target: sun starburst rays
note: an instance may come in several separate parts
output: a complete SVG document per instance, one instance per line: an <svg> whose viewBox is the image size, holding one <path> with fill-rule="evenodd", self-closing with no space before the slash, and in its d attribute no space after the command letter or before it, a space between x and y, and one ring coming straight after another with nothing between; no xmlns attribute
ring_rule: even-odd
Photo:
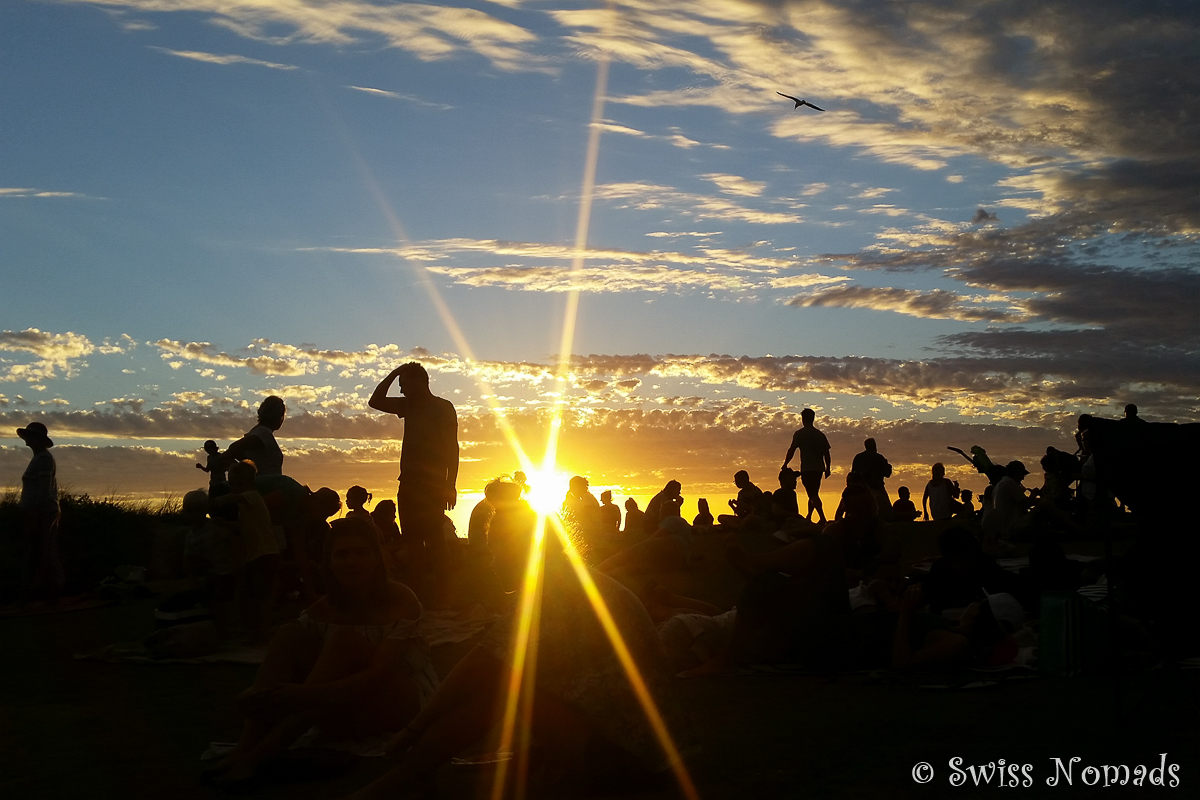
<svg viewBox="0 0 1200 800"><path fill-rule="evenodd" d="M663 716L591 574L556 513L556 491L565 494L567 477L556 468L563 410L567 401L564 391L556 396L540 465L530 458L486 379L476 371L475 378L492 411L496 423L535 490L531 500L537 514L536 526L519 592L512 646L513 659L501 713L499 751L515 751L515 760L499 762L490 792L490 800L503 800L513 770L512 788L516 797L524 797L528 779L528 746L531 736L547 526L555 533L611 646L684 795L689 800L699 800L697 792ZM575 274L584 268L599 152L609 67L608 53L599 53L571 269ZM474 352L455 317L422 263L408 261L465 363L475 362ZM346 144L364 181L397 241L409 249L412 241L378 183L346 133ZM579 290L568 291L556 370L557 380L564 385L569 372L579 305Z"/></svg>

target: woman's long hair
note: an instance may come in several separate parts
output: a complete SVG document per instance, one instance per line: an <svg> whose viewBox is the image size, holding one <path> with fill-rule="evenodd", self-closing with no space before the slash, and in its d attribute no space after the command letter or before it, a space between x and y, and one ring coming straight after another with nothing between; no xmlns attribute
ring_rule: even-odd
<svg viewBox="0 0 1200 800"><path fill-rule="evenodd" d="M349 596L333 572L331 559L334 543L342 536L357 536L367 543L375 561L375 567L369 580L370 585L366 594L370 602L380 605L386 604L389 590L386 568L377 530L369 519L361 517L352 517L333 521L330 526L331 532L327 539L322 562L322 574L330 607L340 610L346 610L349 606Z"/></svg>

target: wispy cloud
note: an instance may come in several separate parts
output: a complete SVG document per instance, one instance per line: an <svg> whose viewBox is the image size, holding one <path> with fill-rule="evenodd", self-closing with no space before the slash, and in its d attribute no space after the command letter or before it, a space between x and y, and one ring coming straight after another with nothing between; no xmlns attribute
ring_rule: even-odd
<svg viewBox="0 0 1200 800"><path fill-rule="evenodd" d="M670 134L654 134L608 120L603 120L591 124L596 128L607 133L634 137L648 140L661 141L682 149L690 149L696 147L707 147L717 149L730 149L728 145L700 142L683 135L679 128L670 128Z"/></svg>
<svg viewBox="0 0 1200 800"><path fill-rule="evenodd" d="M835 284L849 279L796 268L803 262L794 257L762 256L751 251L717 248L702 242L690 251L633 251L598 247L578 252L568 245L530 242L512 242L460 238L419 242L401 248L305 248L359 255L388 255L427 264L426 269L463 285L479 287L503 287L541 291L566 291L572 289L593 292L618 292L643 291L659 293L691 290L732 291L793 288ZM490 266L453 265L444 262L457 258L475 258L481 254L501 257L508 263ZM714 235L702 232L658 233L648 234L657 237L677 236L703 238ZM572 262L579 257L585 264L583 269L572 271Z"/></svg>
<svg viewBox="0 0 1200 800"><path fill-rule="evenodd" d="M710 173L699 176L702 178L713 183L724 193L738 196L753 197L761 196L767 185L766 182L751 180L735 175L716 173Z"/></svg>
<svg viewBox="0 0 1200 800"><path fill-rule="evenodd" d="M734 220L758 224L781 224L801 222L802 218L794 213L763 210L741 205L725 198L680 191L671 187L641 182L609 183L596 187L595 196L599 199L616 203L621 208L630 208L643 211L669 208L671 212L699 219Z"/></svg>
<svg viewBox="0 0 1200 800"><path fill-rule="evenodd" d="M0 199L11 198L61 198L106 199L75 192L42 190L34 188L0 187Z"/></svg>
<svg viewBox="0 0 1200 800"><path fill-rule="evenodd" d="M302 43L347 46L378 37L389 47L400 48L427 62L472 53L487 59L494 67L508 71L554 71L543 56L530 51L537 38L533 32L474 8L446 7L414 3L381 4L359 0L345 0L333 3L314 0L154 0L62 0L144 13L188 12L206 15L210 22L246 38L275 45Z"/></svg>
<svg viewBox="0 0 1200 800"><path fill-rule="evenodd" d="M417 96L375 88L352 85L347 85L345 88L377 96L408 102L425 107L434 108L441 110L451 110L453 106L446 104L427 101Z"/></svg>
<svg viewBox="0 0 1200 800"><path fill-rule="evenodd" d="M797 296L787 301L788 305L804 307L827 307L860 308L890 311L920 318L937 319L949 319L974 322L1020 322L1029 320L1029 315L1012 309L998 308L971 300L956 293L943 290L924 291L887 287L841 286L806 295Z"/></svg>
<svg viewBox="0 0 1200 800"><path fill-rule="evenodd" d="M266 67L273 69L289 71L299 69L294 65L284 64L246 57L244 56L227 54L223 55L197 51L184 51L155 46L150 46L148 48L173 56L196 61L220 65L227 65L242 64Z"/></svg>

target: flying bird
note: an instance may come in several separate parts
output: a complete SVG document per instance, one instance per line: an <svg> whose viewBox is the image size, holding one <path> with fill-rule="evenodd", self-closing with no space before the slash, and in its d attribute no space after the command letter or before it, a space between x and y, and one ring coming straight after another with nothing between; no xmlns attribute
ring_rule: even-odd
<svg viewBox="0 0 1200 800"><path fill-rule="evenodd" d="M795 97L778 92L775 92L779 95L795 102L795 108L799 108L802 106L807 106L818 111L825 111L825 109L820 108L809 102Z"/></svg>

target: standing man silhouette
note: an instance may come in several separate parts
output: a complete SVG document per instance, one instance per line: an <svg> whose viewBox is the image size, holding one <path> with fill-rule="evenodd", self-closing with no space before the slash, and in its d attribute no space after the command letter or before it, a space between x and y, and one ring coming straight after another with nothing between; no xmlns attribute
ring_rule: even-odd
<svg viewBox="0 0 1200 800"><path fill-rule="evenodd" d="M819 493L822 477L829 478L831 466L830 445L824 433L814 427L815 413L811 408L805 408L801 413L802 429L796 430L782 466L787 467L796 451L800 450L800 480L806 491L808 498L808 510L806 519L810 521L815 509L819 517L820 524L825 524L827 520L823 512L823 506Z"/></svg>
<svg viewBox="0 0 1200 800"><path fill-rule="evenodd" d="M431 393L426 369L417 362L408 362L396 368L379 383L369 401L370 407L387 414L393 414L405 420L401 455L397 508L399 523L405 540L432 584L431 590L436 595L442 587L446 566L444 512L456 505L459 450L456 413L452 403ZM388 390L396 381L403 397L388 397Z"/></svg>

